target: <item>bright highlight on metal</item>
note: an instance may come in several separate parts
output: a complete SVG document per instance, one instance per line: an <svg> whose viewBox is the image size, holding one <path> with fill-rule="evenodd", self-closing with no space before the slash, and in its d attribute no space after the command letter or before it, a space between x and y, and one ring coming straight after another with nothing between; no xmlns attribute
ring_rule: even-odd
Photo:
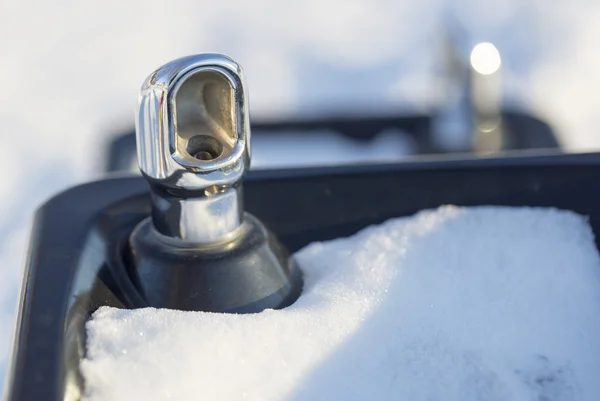
<svg viewBox="0 0 600 401"><path fill-rule="evenodd" d="M470 62L473 69L477 72L483 75L491 75L498 71L501 65L501 57L499 51L492 43L487 42L483 42L476 45L473 49L470 55Z"/></svg>

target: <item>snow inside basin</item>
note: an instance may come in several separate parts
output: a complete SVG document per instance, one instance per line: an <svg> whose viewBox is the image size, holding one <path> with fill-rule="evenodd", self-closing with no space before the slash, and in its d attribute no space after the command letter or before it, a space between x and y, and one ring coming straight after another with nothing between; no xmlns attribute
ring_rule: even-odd
<svg viewBox="0 0 600 401"><path fill-rule="evenodd" d="M365 229L353 237L312 244L294 255L304 272L305 286L299 301L284 310L269 310L253 315L233 315L149 309L131 310L100 308L87 324L88 339L86 359L80 364L85 383L85 400L411 400L441 400L448 401L489 400L566 401L600 399L600 259L590 227L584 217L571 212L551 209L486 207L466 208L447 206Z"/></svg>

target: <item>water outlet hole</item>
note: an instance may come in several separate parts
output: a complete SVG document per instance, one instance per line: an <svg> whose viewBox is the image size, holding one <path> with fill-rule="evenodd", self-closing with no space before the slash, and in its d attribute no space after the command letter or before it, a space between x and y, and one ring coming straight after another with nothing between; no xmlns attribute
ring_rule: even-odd
<svg viewBox="0 0 600 401"><path fill-rule="evenodd" d="M217 158L223 153L223 146L218 140L211 136L205 135L196 135L189 139L187 146L187 151L190 156L202 161L209 161Z"/></svg>

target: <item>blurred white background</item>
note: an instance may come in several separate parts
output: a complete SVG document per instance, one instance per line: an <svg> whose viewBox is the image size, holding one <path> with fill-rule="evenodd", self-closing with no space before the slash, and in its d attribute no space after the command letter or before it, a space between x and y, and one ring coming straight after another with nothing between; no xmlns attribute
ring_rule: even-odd
<svg viewBox="0 0 600 401"><path fill-rule="evenodd" d="M249 87L251 111L254 117L312 115L347 109L374 112L428 110L435 98L435 65L441 39L449 18L464 25L468 46L481 41L492 41L502 53L504 101L524 106L551 124L568 150L600 148L600 81L596 76L600 63L597 42L600 37L600 3L582 0L568 2L523 0L519 1L440 0L402 1L374 0L309 0L286 2L273 0L207 1L41 1L23 2L0 0L0 76L3 84L0 99L0 169L4 171L0 186L0 375L4 370L27 234L34 209L51 194L79 182L100 176L108 134L133 127L133 111L140 83L153 69L170 60L185 55L204 52L227 53L244 66Z"/></svg>

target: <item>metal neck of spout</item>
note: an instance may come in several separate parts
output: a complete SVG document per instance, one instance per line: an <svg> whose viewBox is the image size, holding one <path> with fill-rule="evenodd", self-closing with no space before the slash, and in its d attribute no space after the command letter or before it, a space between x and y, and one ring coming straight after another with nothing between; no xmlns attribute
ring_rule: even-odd
<svg viewBox="0 0 600 401"><path fill-rule="evenodd" d="M215 187L191 195L173 194L158 188L152 188L152 219L154 228L162 235L190 245L212 245L227 242L236 236L243 221L243 208L242 185L221 188Z"/></svg>

